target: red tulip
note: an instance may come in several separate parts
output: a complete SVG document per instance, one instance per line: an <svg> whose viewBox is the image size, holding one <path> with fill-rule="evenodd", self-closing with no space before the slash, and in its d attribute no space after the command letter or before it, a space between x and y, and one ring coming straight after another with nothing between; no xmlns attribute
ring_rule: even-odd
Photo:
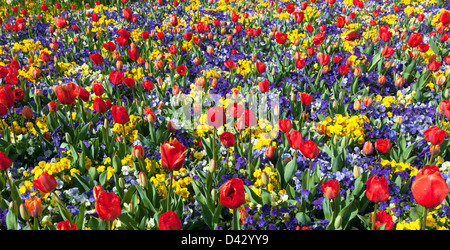
<svg viewBox="0 0 450 250"><path fill-rule="evenodd" d="M439 108L439 110L448 118L446 119L450 119L450 100L444 100L440 103Z"/></svg>
<svg viewBox="0 0 450 250"><path fill-rule="evenodd" d="M0 170L3 171L4 171L11 167L13 163L11 159L4 153L1 150L0 153Z"/></svg>
<svg viewBox="0 0 450 250"><path fill-rule="evenodd" d="M333 199L339 196L340 188L339 182L336 180L328 180L327 182L323 182L321 185L320 189L325 195L329 199Z"/></svg>
<svg viewBox="0 0 450 250"><path fill-rule="evenodd" d="M261 92L264 93L268 91L269 89L269 84L268 80L264 80L264 81L259 82L258 86Z"/></svg>
<svg viewBox="0 0 450 250"><path fill-rule="evenodd" d="M340 65L338 69L339 74L343 75L347 75L348 74L350 69L348 65L346 64L342 64L344 65Z"/></svg>
<svg viewBox="0 0 450 250"><path fill-rule="evenodd" d="M237 178L232 178L234 179L229 180L223 184L222 185L220 189L220 204L221 204L230 209L236 209L243 205L245 201L245 194L244 185L242 180Z"/></svg>
<svg viewBox="0 0 450 250"><path fill-rule="evenodd" d="M128 56L131 60L136 61L138 60L139 56L139 52L137 48L135 47L131 47L131 48L127 50L128 54Z"/></svg>
<svg viewBox="0 0 450 250"><path fill-rule="evenodd" d="M85 102L88 102L90 98L90 94L89 93L86 89L81 86L79 86L79 98Z"/></svg>
<svg viewBox="0 0 450 250"><path fill-rule="evenodd" d="M226 121L226 114L224 108L220 106L219 106L212 108L208 108L207 113L207 119L208 125L212 126L217 128L222 126Z"/></svg>
<svg viewBox="0 0 450 250"><path fill-rule="evenodd" d="M246 109L240 119L243 119L244 123L246 127L253 127L257 125L257 118L252 110Z"/></svg>
<svg viewBox="0 0 450 250"><path fill-rule="evenodd" d="M376 176L371 176L366 182L366 195L368 199L374 202L382 202L387 201L389 197L388 184L386 178L383 176L378 177Z"/></svg>
<svg viewBox="0 0 450 250"><path fill-rule="evenodd" d="M114 105L112 108L112 113L114 121L119 124L126 124L130 119L127 110L122 106L118 106Z"/></svg>
<svg viewBox="0 0 450 250"><path fill-rule="evenodd" d="M93 103L93 107L96 112L103 113L107 111L108 109L108 107L104 100L102 98L96 97L98 98L95 98Z"/></svg>
<svg viewBox="0 0 450 250"><path fill-rule="evenodd" d="M392 32L389 31L388 26L381 26L379 31L379 35L382 41L387 42L391 39L392 35Z"/></svg>
<svg viewBox="0 0 450 250"><path fill-rule="evenodd" d="M304 143L301 144L299 149L304 156L309 159L313 159L317 157L320 151L317 145L311 140L305 140Z"/></svg>
<svg viewBox="0 0 450 250"><path fill-rule="evenodd" d="M301 23L304 19L304 12L300 11L301 12L294 12L294 18L296 23Z"/></svg>
<svg viewBox="0 0 450 250"><path fill-rule="evenodd" d="M295 65L297 69L301 69L304 68L305 64L306 63L304 59L298 59L300 60L296 60L296 64Z"/></svg>
<svg viewBox="0 0 450 250"><path fill-rule="evenodd" d="M132 11L130 7L125 7L122 11L123 15L126 20L131 21L132 19Z"/></svg>
<svg viewBox="0 0 450 250"><path fill-rule="evenodd" d="M281 132L282 131L284 133L289 133L290 131L293 127L293 125L290 119L282 119L278 121L278 125Z"/></svg>
<svg viewBox="0 0 450 250"><path fill-rule="evenodd" d="M265 152L265 157L269 159L272 159L274 157L275 153L275 146L271 145L268 145L268 146Z"/></svg>
<svg viewBox="0 0 450 250"><path fill-rule="evenodd" d="M229 106L228 111L228 112L232 117L237 118L238 118L244 113L245 109L243 106L237 103L233 103Z"/></svg>
<svg viewBox="0 0 450 250"><path fill-rule="evenodd" d="M256 68L259 73L264 73L266 70L266 65L264 63L260 62L256 62Z"/></svg>
<svg viewBox="0 0 450 250"><path fill-rule="evenodd" d="M182 224L180 219L176 213L170 210L164 213L159 216L158 225L160 230L181 230L182 228Z"/></svg>
<svg viewBox="0 0 450 250"><path fill-rule="evenodd" d="M336 26L339 28L343 28L345 25L345 17L341 15L339 15L336 21Z"/></svg>
<svg viewBox="0 0 450 250"><path fill-rule="evenodd" d="M0 86L0 105L1 103L4 107L9 108L13 107L13 106L15 102L15 98L13 92L11 88L11 85L3 85L5 86Z"/></svg>
<svg viewBox="0 0 450 250"><path fill-rule="evenodd" d="M323 65L328 65L330 61L330 56L327 54L319 53L317 56L319 63Z"/></svg>
<svg viewBox="0 0 450 250"><path fill-rule="evenodd" d="M96 96L100 96L104 94L104 88L102 84L96 81L94 81L92 85L94 93Z"/></svg>
<svg viewBox="0 0 450 250"><path fill-rule="evenodd" d="M154 86L155 85L151 82L153 81L147 80L145 81L143 81L142 84L144 88L145 89L149 91L153 90Z"/></svg>
<svg viewBox="0 0 450 250"><path fill-rule="evenodd" d="M291 148L298 149L300 149L302 144L304 143L304 140L302 136L301 132L298 131L294 129L292 129L289 133L285 134L287 135L287 140Z"/></svg>
<svg viewBox="0 0 450 250"><path fill-rule="evenodd" d="M56 227L58 231L59 230L78 230L78 228L76 224L70 224L70 221L68 220L64 220L66 221L62 221L58 223Z"/></svg>
<svg viewBox="0 0 450 250"><path fill-rule="evenodd" d="M375 142L375 149L379 152L383 154L384 154L388 153L391 147L392 147L391 143L389 139L385 139L381 138Z"/></svg>
<svg viewBox="0 0 450 250"><path fill-rule="evenodd" d="M144 147L143 149L142 145L134 145L133 149L133 153L137 159L142 159L144 156Z"/></svg>
<svg viewBox="0 0 450 250"><path fill-rule="evenodd" d="M234 133L228 132L224 132L219 136L222 144L225 148L234 147L235 143L235 138L233 134Z"/></svg>
<svg viewBox="0 0 450 250"><path fill-rule="evenodd" d="M393 48L389 46L386 46L382 51L383 56L386 58L390 58L393 54L395 52Z"/></svg>
<svg viewBox="0 0 450 250"><path fill-rule="evenodd" d="M321 44L323 43L321 42L323 42L325 38L325 34L321 32L318 33L314 36L313 41L314 45L317 46Z"/></svg>
<svg viewBox="0 0 450 250"><path fill-rule="evenodd" d="M192 39L193 33L191 32L187 32L183 34L183 38L187 41L190 41Z"/></svg>
<svg viewBox="0 0 450 250"><path fill-rule="evenodd" d="M377 229L381 226L385 224L384 230L392 230L394 229L393 220L392 216L384 211L378 211L376 214L375 223L374 228ZM372 217L373 219L373 214Z"/></svg>
<svg viewBox="0 0 450 250"><path fill-rule="evenodd" d="M280 44L285 44L287 41L287 35L286 33L278 32L277 32L275 36L276 42Z"/></svg>
<svg viewBox="0 0 450 250"><path fill-rule="evenodd" d="M168 143L167 141L160 145L161 157L161 164L164 169L169 170L178 171L183 165L184 164L186 155L188 151L177 139L174 139L170 138Z"/></svg>
<svg viewBox="0 0 450 250"><path fill-rule="evenodd" d="M311 104L312 102L312 96L306 93L301 93L300 95L300 99L302 103L302 104L306 106Z"/></svg>
<svg viewBox="0 0 450 250"><path fill-rule="evenodd" d="M110 82L115 85L120 85L123 81L124 77L124 73L120 71L118 71L112 70L109 77Z"/></svg>
<svg viewBox="0 0 450 250"><path fill-rule="evenodd" d="M443 11L440 16L439 19L439 21L443 24L441 25L448 26L450 23L450 12L448 11Z"/></svg>
<svg viewBox="0 0 450 250"><path fill-rule="evenodd" d="M119 37L124 38L122 39L128 40L131 36L131 32L125 29L119 29L118 31Z"/></svg>
<svg viewBox="0 0 450 250"><path fill-rule="evenodd" d="M134 78L127 78L129 77L123 79L123 83L129 88L134 88L135 86L135 82Z"/></svg>
<svg viewBox="0 0 450 250"><path fill-rule="evenodd" d="M103 46L106 50L111 52L115 50L116 48L116 46L114 42L110 41L102 44Z"/></svg>
<svg viewBox="0 0 450 250"><path fill-rule="evenodd" d="M346 35L345 39L348 41L353 41L357 40L361 38L361 34L357 31L352 31Z"/></svg>
<svg viewBox="0 0 450 250"><path fill-rule="evenodd" d="M179 65L181 66L177 66L176 71L179 75L183 75L186 74L187 71L185 65Z"/></svg>
<svg viewBox="0 0 450 250"><path fill-rule="evenodd" d="M46 172L42 173L44 174L39 175L37 179L33 179L33 183L35 187L41 191L41 192L48 193L52 191L56 188L57 184L56 180L54 176L49 174Z"/></svg>
<svg viewBox="0 0 450 250"><path fill-rule="evenodd" d="M425 167L419 170L411 187L412 194L417 203L426 208L432 208L436 207L441 204L449 192L449 188L446 182L442 177L437 166L426 165Z"/></svg>
<svg viewBox="0 0 450 250"><path fill-rule="evenodd" d="M43 12L46 12L48 9L48 7L46 3L41 3L40 7Z"/></svg>
<svg viewBox="0 0 450 250"><path fill-rule="evenodd" d="M421 33L412 33L409 38L408 43L409 46L412 47L416 47L422 43L423 41L423 37Z"/></svg>
<svg viewBox="0 0 450 250"><path fill-rule="evenodd" d="M447 135L445 131L436 126L433 126L424 131L424 133L425 139L435 145L437 144L438 145L442 144L446 136Z"/></svg>
<svg viewBox="0 0 450 250"><path fill-rule="evenodd" d="M53 89L60 103L64 105L69 105L74 104L80 93L80 88L79 90L78 86L71 82L67 84L58 85L54 86Z"/></svg>
<svg viewBox="0 0 450 250"><path fill-rule="evenodd" d="M67 21L64 19L60 17L56 17L55 20L55 25L60 28L65 28L67 25Z"/></svg>
<svg viewBox="0 0 450 250"><path fill-rule="evenodd" d="M432 60L428 65L428 69L434 72L438 71L441 65L441 62L436 60Z"/></svg>
<svg viewBox="0 0 450 250"><path fill-rule="evenodd" d="M115 194L112 192L102 191L98 196L95 202L95 208L99 217L101 220L112 221L119 217L121 213L120 201L120 197Z"/></svg>
<svg viewBox="0 0 450 250"><path fill-rule="evenodd" d="M226 60L224 63L225 67L230 70L235 70L236 68L236 64L230 59L231 60Z"/></svg>

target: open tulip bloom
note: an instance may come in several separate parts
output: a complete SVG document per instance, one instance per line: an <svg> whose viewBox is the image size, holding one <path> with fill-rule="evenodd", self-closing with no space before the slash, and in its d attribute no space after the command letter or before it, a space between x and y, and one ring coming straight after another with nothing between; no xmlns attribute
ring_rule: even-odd
<svg viewBox="0 0 450 250"><path fill-rule="evenodd" d="M8 230L107 230L197 230L296 230L380 230L449 229L450 133L450 1L365 1L361 0L261 1L182 1L178 0L60 1L7 0L0 3L0 228Z"/></svg>

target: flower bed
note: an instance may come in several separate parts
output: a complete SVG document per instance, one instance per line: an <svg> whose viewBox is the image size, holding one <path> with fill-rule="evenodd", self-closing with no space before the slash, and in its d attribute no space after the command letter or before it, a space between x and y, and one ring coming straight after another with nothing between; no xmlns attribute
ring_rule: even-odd
<svg viewBox="0 0 450 250"><path fill-rule="evenodd" d="M361 1L357 0L263 1L189 0L127 1L25 1L7 0L0 5L0 191L0 228L15 230L39 229L144 230L182 229L187 230L310 230L420 230L440 230L449 228L450 152L448 148L450 129L449 70L450 2L441 0Z"/></svg>

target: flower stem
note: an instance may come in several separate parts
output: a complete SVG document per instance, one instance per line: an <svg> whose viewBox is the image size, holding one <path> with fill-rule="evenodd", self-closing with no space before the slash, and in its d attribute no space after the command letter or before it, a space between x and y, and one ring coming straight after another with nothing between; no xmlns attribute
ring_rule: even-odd
<svg viewBox="0 0 450 250"><path fill-rule="evenodd" d="M422 220L421 230L425 230L426 226L427 216L427 212L428 214L427 208L424 207L423 222Z"/></svg>
<svg viewBox="0 0 450 250"><path fill-rule="evenodd" d="M167 211L171 210L170 209L170 201L172 189L173 174L173 170L171 170L170 175L169 189L168 193L167 204Z"/></svg>
<svg viewBox="0 0 450 250"><path fill-rule="evenodd" d="M238 230L237 226L238 220L238 209L236 208L234 209L233 210L233 219L232 230Z"/></svg>
<svg viewBox="0 0 450 250"><path fill-rule="evenodd" d="M377 211L378 207L378 203L375 203L375 207L374 209L372 221L372 225L371 226L372 230L375 230L375 224Z"/></svg>

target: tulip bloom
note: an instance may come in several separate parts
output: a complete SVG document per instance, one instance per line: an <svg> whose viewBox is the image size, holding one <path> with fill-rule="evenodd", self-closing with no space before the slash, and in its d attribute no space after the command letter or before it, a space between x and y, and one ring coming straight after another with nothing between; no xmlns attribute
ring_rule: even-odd
<svg viewBox="0 0 450 250"><path fill-rule="evenodd" d="M232 178L234 179L229 180L222 185L220 189L220 204L221 204L230 209L236 209L243 205L245 201L245 194L244 185L242 180L237 178Z"/></svg>
<svg viewBox="0 0 450 250"><path fill-rule="evenodd" d="M388 184L386 178L383 176L378 177L376 176L371 176L366 182L366 195L368 199L376 203L381 202L387 201L389 197Z"/></svg>
<svg viewBox="0 0 450 250"><path fill-rule="evenodd" d="M325 195L329 199L333 199L339 196L340 186L338 181L336 180L329 180L326 182L322 183L320 189Z"/></svg>
<svg viewBox="0 0 450 250"><path fill-rule="evenodd" d="M126 124L130 119L127 110L122 106L118 106L114 105L112 109L112 113L114 121L119 124Z"/></svg>
<svg viewBox="0 0 450 250"><path fill-rule="evenodd" d="M78 230L78 228L76 224L70 224L70 221L68 220L64 220L66 221L62 221L58 223L56 227L58 231L59 230Z"/></svg>
<svg viewBox="0 0 450 250"><path fill-rule="evenodd" d="M96 112L103 113L107 111L108 109L108 107L105 101L101 98L98 97L94 99L93 107Z"/></svg>
<svg viewBox="0 0 450 250"><path fill-rule="evenodd" d="M442 177L437 166L426 165L425 167L419 170L416 176L414 181L411 186L411 190L414 197L417 203L426 208L432 208L436 207L441 204L449 192L449 188L446 182Z"/></svg>
<svg viewBox="0 0 450 250"><path fill-rule="evenodd" d="M300 96L300 100L302 103L302 104L306 106L311 104L312 102L312 96L306 93L301 93Z"/></svg>
<svg viewBox="0 0 450 250"><path fill-rule="evenodd" d="M293 129L288 133L287 134L287 140L291 148L298 149L300 149L301 146L304 142L304 140L302 136L302 133L298 131Z"/></svg>
<svg viewBox="0 0 450 250"><path fill-rule="evenodd" d="M123 81L124 77L124 73L120 71L118 71L112 70L109 77L110 82L115 85L120 85Z"/></svg>
<svg viewBox="0 0 450 250"><path fill-rule="evenodd" d="M235 138L233 134L234 133L228 132L223 132L219 137L220 139L222 144L225 148L234 147L235 143Z"/></svg>
<svg viewBox="0 0 450 250"><path fill-rule="evenodd" d="M29 211L32 217L35 218L39 217L42 213L43 211L43 207L41 201L41 199L35 196L32 198L28 198L30 199L25 200L25 205L26 207Z"/></svg>
<svg viewBox="0 0 450 250"><path fill-rule="evenodd" d="M3 171L4 171L11 167L13 162L12 161L8 156L1 151L0 152L0 170Z"/></svg>
<svg viewBox="0 0 450 250"><path fill-rule="evenodd" d="M91 55L90 54L90 58L94 64L99 65L103 63L104 59L99 53L95 53Z"/></svg>
<svg viewBox="0 0 450 250"><path fill-rule="evenodd" d="M311 140L305 140L304 143L301 144L299 150L300 148L301 153L307 158L311 160L317 157L320 151L317 145Z"/></svg>
<svg viewBox="0 0 450 250"><path fill-rule="evenodd" d="M379 211L376 213L375 224L375 229L377 229L384 224L386 224L384 228L384 230L393 230L394 228L392 216L384 211ZM373 215L372 216L373 218Z"/></svg>
<svg viewBox="0 0 450 250"><path fill-rule="evenodd" d="M269 89L269 82L266 80L259 82L258 86L261 92L264 93L268 91Z"/></svg>
<svg viewBox="0 0 450 250"><path fill-rule="evenodd" d="M440 103L439 108L440 112L441 112L448 118L446 119L450 119L450 100L444 100Z"/></svg>
<svg viewBox="0 0 450 250"><path fill-rule="evenodd" d="M46 172L42 173L44 174L39 175L37 179L33 179L33 183L35 187L41 191L41 192L48 193L52 191L56 188L57 184L56 180L54 176L49 174Z"/></svg>
<svg viewBox="0 0 450 250"><path fill-rule="evenodd" d="M106 50L111 52L115 50L116 48L116 46L114 42L110 41L102 44L103 46Z"/></svg>
<svg viewBox="0 0 450 250"><path fill-rule="evenodd" d="M169 170L178 171L183 165L185 161L186 155L188 151L183 144L182 144L176 139L169 138L169 142L165 141L164 144L160 144L161 159L161 164L164 169Z"/></svg>
<svg viewBox="0 0 450 250"><path fill-rule="evenodd" d="M259 73L264 73L266 70L266 65L264 63L260 62L256 62L256 68Z"/></svg>
<svg viewBox="0 0 450 250"><path fill-rule="evenodd" d="M281 132L286 133L290 132L290 131L293 127L293 125L290 119L282 119L278 121L278 126Z"/></svg>
<svg viewBox="0 0 450 250"><path fill-rule="evenodd" d="M60 17L56 17L55 20L55 25L60 28L65 28L67 25L67 21L64 19Z"/></svg>
<svg viewBox="0 0 450 250"><path fill-rule="evenodd" d="M95 202L95 208L99 217L101 220L112 221L119 217L121 213L120 201L120 197L115 194L112 192L102 191L98 196Z"/></svg>
<svg viewBox="0 0 450 250"><path fill-rule="evenodd" d="M207 119L208 125L212 126L217 128L222 126L226 121L226 115L224 107L218 106L213 108L208 108L207 113Z"/></svg>
<svg viewBox="0 0 450 250"><path fill-rule="evenodd" d="M139 56L139 52L137 48L135 47L131 47L131 48L127 50L128 56L131 60L136 61L138 60Z"/></svg>
<svg viewBox="0 0 450 250"><path fill-rule="evenodd" d="M435 144L439 145L442 144L446 136L447 135L445 131L436 126L433 126L424 131L424 136L426 140L432 144L437 145Z"/></svg>
<svg viewBox="0 0 450 250"><path fill-rule="evenodd" d="M287 42L287 37L289 36L285 33L279 32L277 32L275 36L276 42L283 45L284 44Z"/></svg>
<svg viewBox="0 0 450 250"><path fill-rule="evenodd" d="M383 154L384 154L388 153L391 147L392 147L391 143L389 139L385 139L381 138L375 142L375 149L379 152Z"/></svg>
<svg viewBox="0 0 450 250"><path fill-rule="evenodd" d="M3 85L5 86L0 86L0 104L6 107L6 108L10 108L13 107L15 100L15 98L13 92L11 88L11 85Z"/></svg>
<svg viewBox="0 0 450 250"><path fill-rule="evenodd" d="M356 31L352 31L347 34L345 38L348 41L353 41L357 40L361 38L361 34L358 31L354 30Z"/></svg>
<svg viewBox="0 0 450 250"><path fill-rule="evenodd" d="M144 150L142 146L143 145L135 145L133 148L133 153L137 159L142 159L144 156Z"/></svg>
<svg viewBox="0 0 450 250"><path fill-rule="evenodd" d="M158 225L160 230L181 230L182 228L182 224L180 219L176 213L170 210L164 213L159 216Z"/></svg>
<svg viewBox="0 0 450 250"><path fill-rule="evenodd" d="M421 33L412 33L410 37L409 36L408 45L411 47L416 47L422 43L423 41L423 37Z"/></svg>
<svg viewBox="0 0 450 250"><path fill-rule="evenodd" d="M54 86L53 89L60 103L66 105L70 105L74 104L79 95L80 91L80 90L77 85L71 82L69 82L71 83Z"/></svg>

